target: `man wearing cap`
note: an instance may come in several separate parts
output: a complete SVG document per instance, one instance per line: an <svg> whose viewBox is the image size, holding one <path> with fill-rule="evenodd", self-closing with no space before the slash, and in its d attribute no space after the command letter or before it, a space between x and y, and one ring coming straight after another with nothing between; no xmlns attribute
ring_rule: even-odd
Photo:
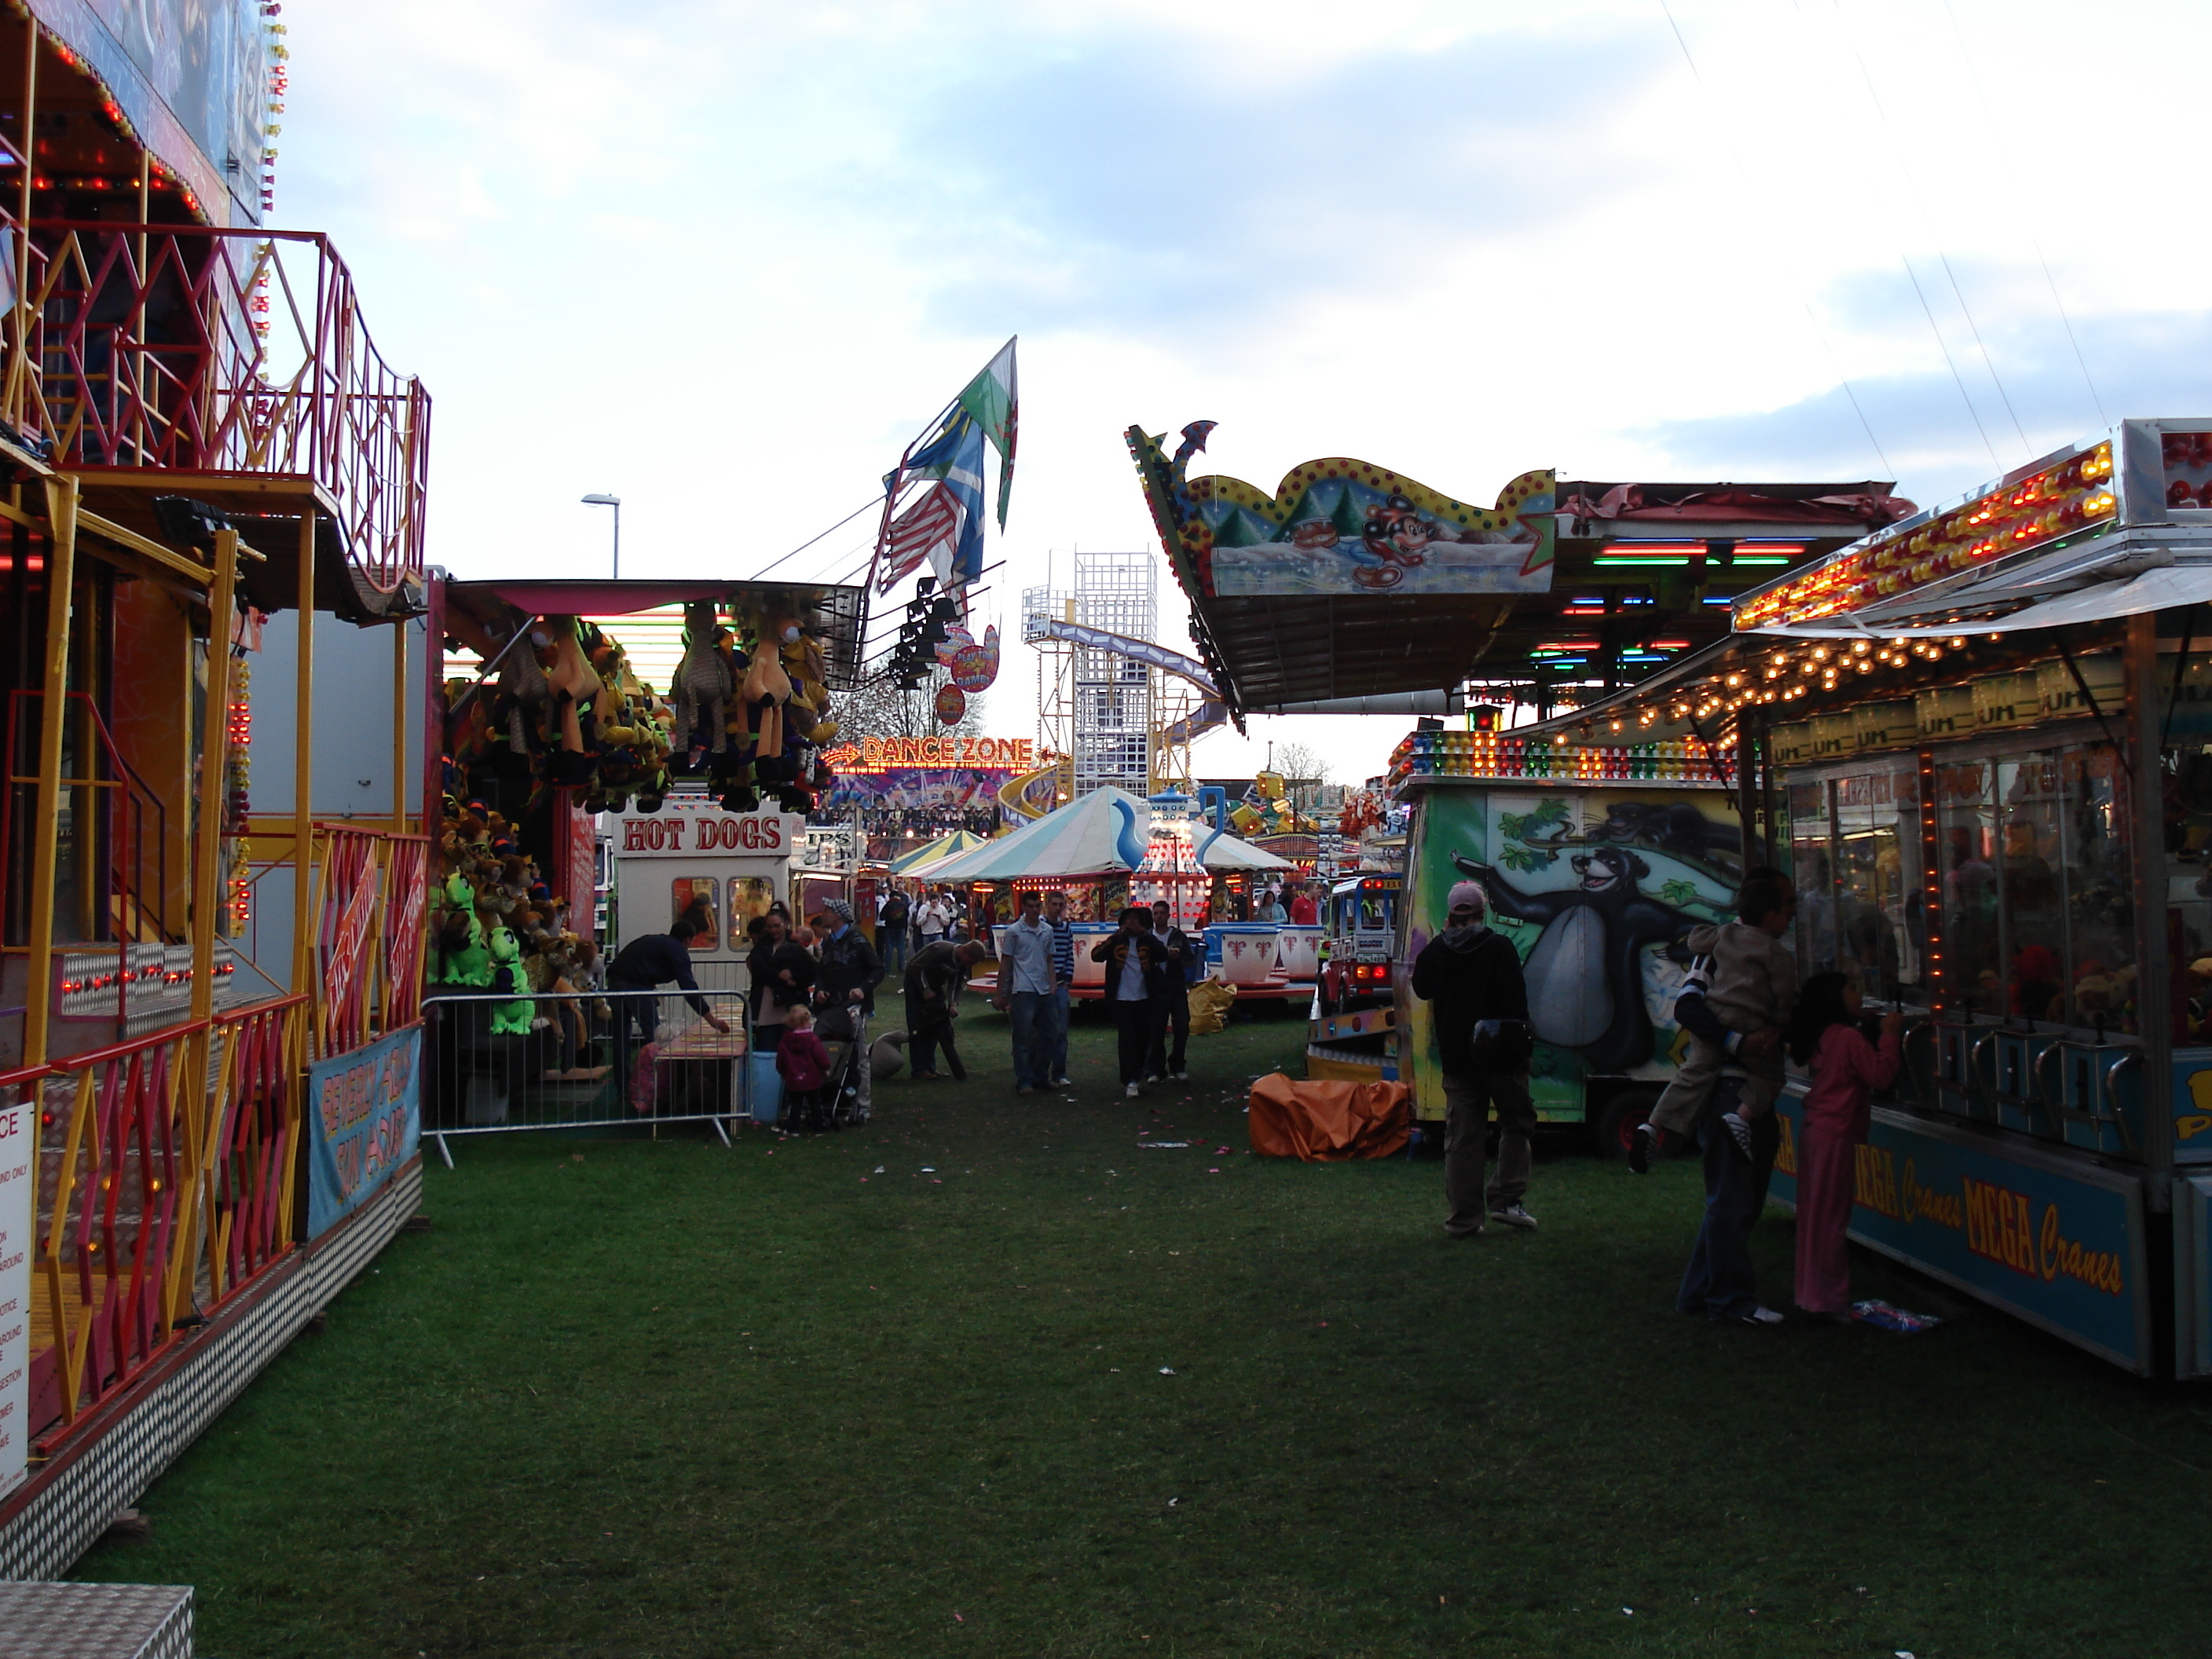
<svg viewBox="0 0 2212 1659"><path fill-rule="evenodd" d="M852 907L841 897L825 899L816 919L819 941L820 964L812 997L818 1016L842 1013L850 1018L849 1038L864 1058L866 1054L866 1025L873 1009L873 989L885 976L883 961L854 924ZM854 1118L865 1123L872 1109L872 1066L864 1062L850 1068L854 1089ZM842 1021L833 1020L824 1036L845 1036L835 1030Z"/></svg>
<svg viewBox="0 0 2212 1659"><path fill-rule="evenodd" d="M1446 928L1419 951L1412 970L1413 994L1433 1005L1432 1020L1448 1111L1445 1135L1446 1236L1455 1239L1480 1236L1485 1217L1508 1226L1532 1231L1538 1224L1522 1204L1528 1183L1534 1114L1528 1078L1529 1033L1525 983L1519 953L1509 939L1486 928L1486 895L1479 882L1462 881L1449 889ZM1493 1107L1499 1121L1499 1152L1496 1172L1485 1189L1486 1121Z"/></svg>

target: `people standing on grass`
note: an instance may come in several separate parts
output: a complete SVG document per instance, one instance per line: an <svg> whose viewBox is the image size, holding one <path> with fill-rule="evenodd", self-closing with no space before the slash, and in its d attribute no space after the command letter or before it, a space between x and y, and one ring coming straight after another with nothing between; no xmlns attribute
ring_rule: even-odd
<svg viewBox="0 0 2212 1659"><path fill-rule="evenodd" d="M1447 926L1416 957L1410 980L1413 995L1431 1002L1447 1110L1444 1148L1447 1237L1477 1237L1484 1232L1484 1216L1504 1225L1532 1231L1538 1224L1522 1204L1530 1176L1535 1116L1527 1073L1533 1046L1522 958L1510 940L1486 927L1487 897L1479 882L1463 881L1452 886L1447 896ZM1498 1164L1485 1188L1486 1120L1494 1107L1499 1125Z"/></svg>
<svg viewBox="0 0 2212 1659"><path fill-rule="evenodd" d="M1791 926L1793 884L1780 871L1765 866L1748 872L1737 896L1737 920L1692 928L1685 942L1695 955L1678 996L1703 995L1703 1006L1722 1029L1717 1037L1692 1030L1682 1061L1646 1122L1636 1127L1628 1158L1632 1172L1641 1176L1672 1139L1695 1136L1722 1071L1729 1070L1741 1079L1732 1109L1723 1107L1719 1120L1747 1160L1752 1157L1753 1121L1772 1110L1784 1085L1782 1036L1798 995L1796 959L1783 937Z"/></svg>
<svg viewBox="0 0 2212 1659"><path fill-rule="evenodd" d="M1869 1138L1871 1094L1893 1083L1901 1063L1902 1012L1893 1007L1882 1018L1879 1048L1867 1041L1857 1027L1863 1005L1859 989L1841 972L1814 975L1804 987L1790 1025L1789 1053L1812 1074L1796 1144L1797 1188L1796 1300L1802 1310L1842 1322L1850 1320L1850 1297L1846 1237L1854 1198L1856 1147Z"/></svg>
<svg viewBox="0 0 2212 1659"><path fill-rule="evenodd" d="M939 1048L954 1080L964 1081L968 1074L955 1045L954 1023L957 1018L958 996L974 964L984 957L984 946L973 941L958 944L942 938L915 952L904 975L904 995L913 1081L935 1080L941 1074L935 1069Z"/></svg>
<svg viewBox="0 0 2212 1659"><path fill-rule="evenodd" d="M1068 1041L1074 968L1074 951L1073 927L1066 918L1066 898L1064 891L1054 890L1044 895L1044 920L1054 934L1056 1024L1048 1081L1051 1087L1062 1088L1072 1086L1067 1070Z"/></svg>
<svg viewBox="0 0 2212 1659"><path fill-rule="evenodd" d="M1753 1066L1769 1063L1783 1034L1771 1026L1748 1035L1733 1034L1710 1006L1701 982L1692 980L1675 1003L1675 1018L1681 1028L1723 1052L1698 1129L1704 1152L1705 1206L1700 1231L1676 1297L1679 1311L1704 1311L1716 1322L1765 1326L1781 1323L1784 1316L1758 1298L1748 1237L1764 1206L1781 1136L1774 1111L1747 1115L1738 1111ZM1769 872L1748 878L1737 895L1737 914L1778 940L1794 925L1796 896L1787 882Z"/></svg>
<svg viewBox="0 0 2212 1659"><path fill-rule="evenodd" d="M949 900L940 893L927 893L913 918L921 949L944 940L953 922L953 910Z"/></svg>
<svg viewBox="0 0 2212 1659"><path fill-rule="evenodd" d="M906 895L893 884L884 899L878 911L877 935L879 952L888 971L902 973L908 954L909 926L912 907Z"/></svg>
<svg viewBox="0 0 2212 1659"><path fill-rule="evenodd" d="M1042 895L1033 890L1021 893L1018 919L1000 933L1000 981L994 1006L1011 1013L1012 1054L1017 1095L1028 1095L1051 1083L1055 1050L1058 1006L1057 936L1043 920Z"/></svg>
<svg viewBox="0 0 2212 1659"><path fill-rule="evenodd" d="M607 988L615 1007L616 1066L617 1079L627 1080L631 1027L636 1026L641 1046L652 1044L659 1030L659 998L645 994L672 981L686 994L685 1001L716 1031L727 1035L731 1027L714 1012L701 994L692 969L691 941L700 932L693 922L678 919L666 933L645 934L628 944L608 965Z"/></svg>
<svg viewBox="0 0 2212 1659"><path fill-rule="evenodd" d="M785 1085L786 1116L803 1127L823 1127L834 1122L834 1103L821 1098L829 1080L831 1063L828 1050L814 1030L811 1012L802 1003L789 1009L787 1022L778 1030L781 1039L775 1050L775 1066Z"/></svg>
<svg viewBox="0 0 2212 1659"><path fill-rule="evenodd" d="M1147 1082L1188 1079L1186 1053L1191 1022L1188 993L1194 964L1203 960L1187 934L1173 925L1169 902L1158 899L1151 907L1152 933L1163 945L1166 958L1147 1055Z"/></svg>
<svg viewBox="0 0 2212 1659"><path fill-rule="evenodd" d="M1153 1013L1166 969L1165 946L1152 933L1150 912L1133 905L1120 911L1118 931L1094 945L1091 959L1105 965L1105 995L1112 1007L1117 1031L1118 1072L1127 1098L1139 1097L1152 1038Z"/></svg>
<svg viewBox="0 0 2212 1659"><path fill-rule="evenodd" d="M867 1048L866 1029L874 1006L874 989L885 975L881 959L856 927L850 905L840 897L824 900L817 921L819 967L812 998L819 1032L826 1040L851 1041L864 1055ZM865 1123L872 1109L872 1067L863 1063L852 1068L854 1092L853 1120Z"/></svg>
<svg viewBox="0 0 2212 1659"><path fill-rule="evenodd" d="M781 918L771 913L760 917L750 927L756 942L747 959L757 1046L774 1050L780 1043L791 1010L806 1007L817 973L817 963L805 949L788 938Z"/></svg>

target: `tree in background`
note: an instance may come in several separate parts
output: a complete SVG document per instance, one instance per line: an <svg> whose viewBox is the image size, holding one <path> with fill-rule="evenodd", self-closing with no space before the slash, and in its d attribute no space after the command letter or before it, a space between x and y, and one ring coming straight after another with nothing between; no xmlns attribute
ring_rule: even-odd
<svg viewBox="0 0 2212 1659"><path fill-rule="evenodd" d="M1303 817L1317 817L1316 807L1322 787L1333 781L1330 763L1318 750L1302 742L1279 744L1273 746L1273 769L1284 777L1286 796L1297 813Z"/></svg>
<svg viewBox="0 0 2212 1659"><path fill-rule="evenodd" d="M945 678L939 672L923 688L910 692L902 689L893 677L880 670L865 676L852 690L834 696L834 712L841 725L840 742L858 743L862 738L917 738L947 735L982 735L986 698L980 694L969 696L963 719L952 727L941 726L935 717L934 699Z"/></svg>

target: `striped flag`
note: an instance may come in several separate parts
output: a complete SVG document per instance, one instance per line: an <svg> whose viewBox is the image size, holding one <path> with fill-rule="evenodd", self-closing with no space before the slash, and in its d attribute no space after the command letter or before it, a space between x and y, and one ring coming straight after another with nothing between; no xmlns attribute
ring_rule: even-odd
<svg viewBox="0 0 2212 1659"><path fill-rule="evenodd" d="M886 556L878 584L878 592L884 592L935 555L934 564L948 571L952 551L957 544L962 518L961 507L951 489L940 480L893 522L887 542Z"/></svg>

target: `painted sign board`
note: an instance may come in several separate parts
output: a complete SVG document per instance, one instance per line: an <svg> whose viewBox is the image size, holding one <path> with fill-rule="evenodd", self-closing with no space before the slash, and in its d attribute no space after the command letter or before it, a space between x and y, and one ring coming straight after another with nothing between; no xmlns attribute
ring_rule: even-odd
<svg viewBox="0 0 2212 1659"><path fill-rule="evenodd" d="M416 1152L420 1133L420 1057L422 1030L418 1024L311 1066L308 1073L309 1164L309 1233L316 1237L368 1200Z"/></svg>
<svg viewBox="0 0 2212 1659"><path fill-rule="evenodd" d="M614 851L619 858L696 857L701 854L781 860L789 857L799 842L804 821L796 815L771 812L738 814L711 808L698 810L665 810L659 814L624 816L618 820Z"/></svg>
<svg viewBox="0 0 2212 1659"><path fill-rule="evenodd" d="M36 1092L0 1090L0 1497L4 1497L27 1478L28 1431L33 1237L35 1226L34 1172L38 1111Z"/></svg>
<svg viewBox="0 0 2212 1659"><path fill-rule="evenodd" d="M1523 958L1536 1042L1529 1083L1540 1119L1583 1121L1588 1079L1627 1077L1662 1082L1671 1074L1683 1040L1672 1011L1688 957L1682 943L1693 927L1730 918L1741 869L1741 830L1724 796L1618 783L1467 782L1440 779L1419 794L1407 896L1401 902L1405 944L1395 990L1419 1117L1439 1121L1446 1113L1430 1006L1410 994L1410 963L1443 927L1449 887L1469 878L1482 882L1491 901L1490 926L1513 941Z"/></svg>
<svg viewBox="0 0 2212 1659"><path fill-rule="evenodd" d="M1960 1128L1878 1107L1867 1143L1857 1149L1850 1237L2143 1376L2153 1370L2142 1196L2140 1179L2032 1146L2008 1135ZM1797 1141L1802 1127L1802 1097L1792 1090L1778 1103L1784 1138L1770 1194L1778 1204L1796 1207Z"/></svg>

